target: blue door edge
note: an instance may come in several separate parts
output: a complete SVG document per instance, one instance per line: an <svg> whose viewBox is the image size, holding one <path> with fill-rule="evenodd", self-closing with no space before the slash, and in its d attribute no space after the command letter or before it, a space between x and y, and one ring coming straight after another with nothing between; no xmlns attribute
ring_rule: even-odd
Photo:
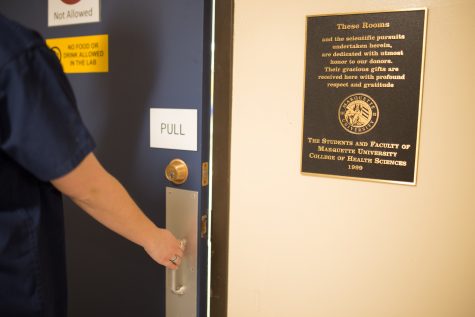
<svg viewBox="0 0 475 317"><path fill-rule="evenodd" d="M202 102L202 115L201 126L202 135L201 164L210 162L210 135L210 131L212 100L211 87L212 71L213 13L213 8L214 0L204 0L203 35L203 73ZM198 269L197 312L197 316L201 317L208 316L208 281L210 277L208 276L209 268L209 257L208 236L210 231L206 227L206 233L202 236L202 220L207 219L206 226L210 223L209 219L210 213L209 184L202 187L199 206L198 233L197 241L199 241L198 248ZM206 172L210 173L210 169Z"/></svg>

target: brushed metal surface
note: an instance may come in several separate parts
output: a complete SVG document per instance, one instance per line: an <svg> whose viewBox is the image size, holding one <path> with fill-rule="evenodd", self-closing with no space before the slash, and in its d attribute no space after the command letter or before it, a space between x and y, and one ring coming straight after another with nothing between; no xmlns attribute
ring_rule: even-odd
<svg viewBox="0 0 475 317"><path fill-rule="evenodd" d="M166 317L195 317L197 308L197 254L198 202L198 192L166 187L166 226L177 238L186 240L186 247L183 261L179 269L174 273L167 269L166 276ZM183 291L176 292L177 289L182 289Z"/></svg>

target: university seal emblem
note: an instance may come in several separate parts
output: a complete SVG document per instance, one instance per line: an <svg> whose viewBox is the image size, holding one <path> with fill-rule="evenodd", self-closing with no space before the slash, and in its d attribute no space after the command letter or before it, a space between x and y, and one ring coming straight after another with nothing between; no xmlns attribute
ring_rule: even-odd
<svg viewBox="0 0 475 317"><path fill-rule="evenodd" d="M365 134L375 127L379 118L379 110L375 101L368 95L359 93L346 97L339 106L338 115L339 121L342 127L347 131L353 134Z"/></svg>

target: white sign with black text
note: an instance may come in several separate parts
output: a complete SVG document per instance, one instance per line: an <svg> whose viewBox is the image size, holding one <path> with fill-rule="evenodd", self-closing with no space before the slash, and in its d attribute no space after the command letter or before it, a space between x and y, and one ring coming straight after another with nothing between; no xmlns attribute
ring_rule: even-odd
<svg viewBox="0 0 475 317"><path fill-rule="evenodd" d="M100 20L100 0L48 0L48 26L56 26L77 24L99 22Z"/></svg>
<svg viewBox="0 0 475 317"><path fill-rule="evenodd" d="M150 108L150 148L159 148L180 150L197 151L198 127L198 116L197 109L180 109L158 108Z"/></svg>

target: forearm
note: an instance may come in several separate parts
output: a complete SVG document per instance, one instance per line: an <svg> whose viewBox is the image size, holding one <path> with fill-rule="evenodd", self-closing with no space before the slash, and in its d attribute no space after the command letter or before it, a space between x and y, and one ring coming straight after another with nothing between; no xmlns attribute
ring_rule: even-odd
<svg viewBox="0 0 475 317"><path fill-rule="evenodd" d="M146 247L154 230L158 228L148 219L135 203L121 184L111 175L107 172L97 160L95 156L91 153L82 161L78 167L66 175L62 177L52 181L52 184L64 194L72 199L81 208L98 221L108 228L137 244Z"/></svg>
<svg viewBox="0 0 475 317"><path fill-rule="evenodd" d="M154 260L170 269L176 269L181 262L183 251L179 241L167 230L156 227L139 208L119 182L103 168L92 152L73 170L66 175L51 181L58 190L69 197L80 207L103 225L133 242L142 246L145 250Z"/></svg>
<svg viewBox="0 0 475 317"><path fill-rule="evenodd" d="M156 226L147 218L129 195L122 185L111 175L105 172L105 174L98 177L89 190L89 193L81 197L70 197L74 202L96 220L108 228L135 243L147 248L147 238L151 236L154 230L157 230Z"/></svg>
<svg viewBox="0 0 475 317"><path fill-rule="evenodd" d="M91 152L76 168L67 174L51 181L56 188L71 199L80 207L95 219L108 228L131 241L141 245L150 256L154 260L170 269L175 269L180 265L183 254L182 246L169 230L157 228L145 215L135 203L121 184L103 168Z"/></svg>

